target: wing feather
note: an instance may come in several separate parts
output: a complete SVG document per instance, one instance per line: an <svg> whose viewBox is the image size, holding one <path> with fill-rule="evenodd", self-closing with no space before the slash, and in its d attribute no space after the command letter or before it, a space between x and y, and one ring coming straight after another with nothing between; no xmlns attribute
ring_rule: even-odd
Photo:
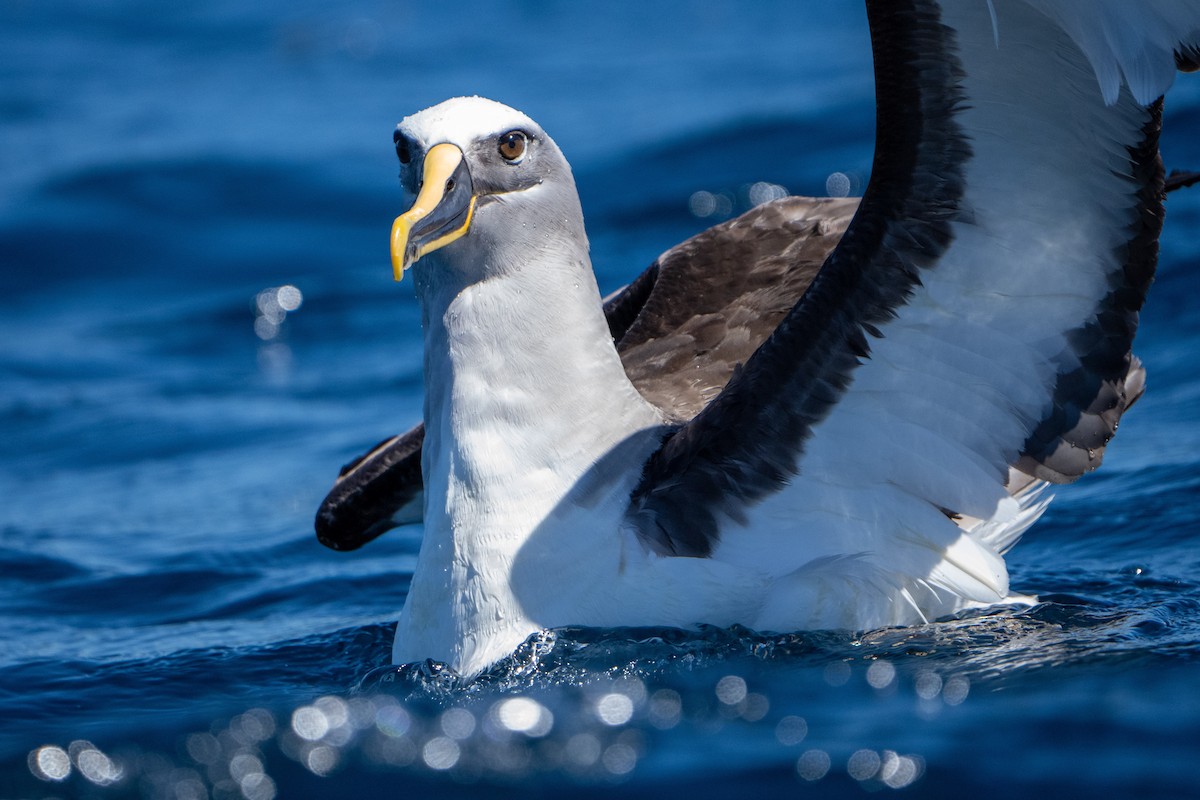
<svg viewBox="0 0 1200 800"><path fill-rule="evenodd" d="M757 207L736 218L711 228L665 252L633 281L604 302L610 330L632 382L645 396L677 421L690 419L723 388L737 365L747 360L799 298L846 229L859 200L787 197ZM319 541L336 550L354 550L396 525L420 520L422 496L421 455L424 427L419 424L405 434L386 440L344 468L318 510L315 525Z"/></svg>
<svg viewBox="0 0 1200 800"><path fill-rule="evenodd" d="M1011 494L1038 479L1065 483L1097 466L1122 414L1144 390L1144 371L1129 349L1157 255L1162 179L1157 154L1158 108L1151 102L1168 88L1176 70L1200 69L1200 29L1194 0L1018 0L946 3L869 1L879 103L876 163L862 211L812 291L796 304L846 227L856 201L788 198L711 229L672 249L604 305L610 328L634 385L681 425L649 464L629 510L642 539L662 554L707 555L715 548L720 516L745 519L745 509L804 474L838 466L822 480L887 479L882 449L869 458L863 446L805 459L805 443L817 429L823 441L857 442L865 425L899 443L890 472L907 476L910 491L956 516L986 512L1004 485ZM386 441L344 469L317 514L318 538L335 549L354 549L395 524L420 519L422 426ZM1191 172L1168 179L1167 191L1196 182ZM980 262L974 270L953 266L960 253Z"/></svg>
<svg viewBox="0 0 1200 800"><path fill-rule="evenodd" d="M893 492L948 513L988 520L1009 498L1008 486L1028 483L1009 469L1064 483L1095 467L1124 410L1142 392L1142 370L1130 353L1137 317L1153 274L1162 215L1163 174L1157 151L1161 95L1194 48L1200 10L1194 3L1051 2L1044 0L981 3L879 0L868 3L877 87L877 145L871 180L855 220L805 295L724 391L696 417L669 435L648 463L631 500L628 519L647 546L665 555L712 556L729 521L745 521L768 496L795 495L797 509L840 486ZM892 502L914 516L919 505Z"/></svg>

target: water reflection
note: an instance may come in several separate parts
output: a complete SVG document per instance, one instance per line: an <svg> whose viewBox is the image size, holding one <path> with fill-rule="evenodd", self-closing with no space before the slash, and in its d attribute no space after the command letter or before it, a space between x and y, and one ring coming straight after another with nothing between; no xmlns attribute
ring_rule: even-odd
<svg viewBox="0 0 1200 800"><path fill-rule="evenodd" d="M789 192L784 186L766 181L758 181L753 183L740 185L736 190L725 189L713 191L703 189L695 191L689 196L688 209L693 216L718 222L729 218L762 204L788 196Z"/></svg>
<svg viewBox="0 0 1200 800"><path fill-rule="evenodd" d="M596 703L595 710L597 718L605 724L611 726L623 725L629 721L633 713L633 703L629 697L619 692L603 694Z"/></svg>
<svg viewBox="0 0 1200 800"><path fill-rule="evenodd" d="M797 773L803 780L811 782L821 780L828 772L832 763L829 754L822 750L814 749L806 752L797 759L796 768Z"/></svg>
<svg viewBox="0 0 1200 800"><path fill-rule="evenodd" d="M896 677L896 672L895 668L890 661L884 660L878 660L871 664L866 673L866 679L869 685L878 690L882 690L891 686Z"/></svg>
<svg viewBox="0 0 1200 800"><path fill-rule="evenodd" d="M492 707L491 716L503 729L516 733L521 733L531 737L541 737L550 733L554 723L554 716L549 710L532 698L524 697L515 697L498 702Z"/></svg>
<svg viewBox="0 0 1200 800"><path fill-rule="evenodd" d="M71 773L71 761L67 752L59 746L47 745L32 751L28 761L30 770L34 776L46 781L57 782L65 780Z"/></svg>
<svg viewBox="0 0 1200 800"><path fill-rule="evenodd" d="M852 183L850 177L846 174L842 172L833 172L826 178L826 194L831 197L847 197L851 194Z"/></svg>
<svg viewBox="0 0 1200 800"><path fill-rule="evenodd" d="M793 746L802 742L807 734L808 729L806 721L801 717L789 715L782 718L777 724L775 730L775 736L779 743L786 746Z"/></svg>
<svg viewBox="0 0 1200 800"><path fill-rule="evenodd" d="M255 313L254 330L260 340L269 341L278 337L289 313L297 311L303 303L303 296L300 290L291 284L277 287L270 287L257 293L254 302Z"/></svg>
<svg viewBox="0 0 1200 800"><path fill-rule="evenodd" d="M327 695L283 709L254 708L180 737L178 747L161 752L101 747L79 738L64 746L50 742L28 752L28 774L44 784L64 785L67 792L138 792L147 797L241 797L247 800L275 800L295 773L324 778L368 768L449 776L453 781L513 781L542 775L569 782L623 782L647 769L656 775L679 758L679 740L686 740L698 767L719 752L718 741L736 741L786 763L797 783L820 781L833 774L870 790L906 788L920 782L927 770L924 755L904 752L904 724L892 734L841 727L829 709L877 704L881 718L929 720L967 701L981 672L964 672L971 641L990 656L987 669L997 669L996 656L1030 659L1032 650L1017 656L1015 648L1036 642L1041 625L1036 608L1021 615L992 613L917 628L880 631L856 639L844 634L757 635L743 630L706 629L701 634L664 630L541 632L495 669L470 682L433 663L376 669L349 695ZM788 694L793 679L772 678L769 669L792 670L801 692Z"/></svg>
<svg viewBox="0 0 1200 800"><path fill-rule="evenodd" d="M674 727L679 723L682 713L682 698L679 692L665 687L653 693L650 698L648 712L648 720L652 726L661 730L668 730Z"/></svg>

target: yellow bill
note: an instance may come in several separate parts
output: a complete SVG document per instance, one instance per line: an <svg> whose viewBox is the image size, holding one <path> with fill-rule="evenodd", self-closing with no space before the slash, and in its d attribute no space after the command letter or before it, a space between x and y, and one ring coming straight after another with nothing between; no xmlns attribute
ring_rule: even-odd
<svg viewBox="0 0 1200 800"><path fill-rule="evenodd" d="M470 175L462 151L454 144L442 143L431 148L425 157L421 187L413 206L394 221L391 238L391 256L395 280L400 281L405 270L422 257L464 236L469 230L476 202Z"/></svg>

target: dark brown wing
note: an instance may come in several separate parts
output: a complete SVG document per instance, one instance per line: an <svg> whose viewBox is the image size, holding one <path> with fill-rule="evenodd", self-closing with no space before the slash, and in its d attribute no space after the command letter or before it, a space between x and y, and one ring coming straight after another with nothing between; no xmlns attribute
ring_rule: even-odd
<svg viewBox="0 0 1200 800"><path fill-rule="evenodd" d="M1096 467L1124 409L1141 393L1143 373L1130 350L1146 290L1153 276L1162 216L1163 173L1157 151L1161 103L1097 84L1089 58L1057 19L1021 3L972 4L915 0L867 0L877 76L876 151L870 183L855 220L800 302L712 403L670 435L648 463L630 504L629 519L648 546L665 555L710 556L730 521L745 520L756 503L786 488L791 508L852 507L861 498L904 492L913 523L926 507L987 519L1005 496L1010 466L1045 480L1067 482ZM1100 35L1109 17L1070 28L1098 51L1110 44ZM1194 49L1182 49L1184 66L1192 66ZM1096 9L1115 19L1113 4Z"/></svg>
<svg viewBox="0 0 1200 800"><path fill-rule="evenodd" d="M736 367L747 360L800 298L844 232L859 203L857 198L810 198L790 197L763 204L734 219L711 228L667 251L634 281L605 301L605 314L629 376L642 395L681 423L696 415L725 385ZM336 550L354 550L396 525L420 520L422 498L421 451L424 429L420 424L407 433L385 441L344 468L317 512L315 525L319 542Z"/></svg>
<svg viewBox="0 0 1200 800"><path fill-rule="evenodd" d="M712 228L665 252L656 263L660 276L628 330L616 341L628 374L643 396L679 421L691 419L725 386L736 366L745 363L801 297L844 232L859 203L857 198L811 198L789 197L757 207L738 218Z"/></svg>

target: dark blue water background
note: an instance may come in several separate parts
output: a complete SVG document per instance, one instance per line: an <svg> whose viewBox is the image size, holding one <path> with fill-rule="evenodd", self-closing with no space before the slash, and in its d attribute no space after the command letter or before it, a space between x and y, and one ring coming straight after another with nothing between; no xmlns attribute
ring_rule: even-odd
<svg viewBox="0 0 1200 800"><path fill-rule="evenodd" d="M315 543L310 518L341 463L420 417L419 321L410 286L392 284L385 241L400 200L389 134L401 116L455 94L480 93L525 109L553 134L575 166L602 289L617 288L667 247L748 203L746 187L763 180L800 194L820 194L837 171L859 192L870 168L873 118L868 36L859 3L497 2L420 3L204 2L9 0L0 6L0 776L0 796L353 797L424 788L444 794L596 794L747 796L754 791L856 796L869 792L1180 796L1199 792L1200 714L1200 473L1199 189L1171 197L1160 270L1136 348L1149 367L1150 391L1126 420L1101 472L1066 490L1010 557L1014 587L1044 597L1036 607L863 636L758 637L747 632L567 631L527 649L473 688L458 687L438 674L388 670L391 634L413 567L421 530L402 528L354 554L334 554ZM1200 79L1181 80L1166 105L1166 164L1200 169ZM298 287L304 302L285 316L267 293L280 285ZM715 217L692 214L688 198L703 190L718 198Z"/></svg>

